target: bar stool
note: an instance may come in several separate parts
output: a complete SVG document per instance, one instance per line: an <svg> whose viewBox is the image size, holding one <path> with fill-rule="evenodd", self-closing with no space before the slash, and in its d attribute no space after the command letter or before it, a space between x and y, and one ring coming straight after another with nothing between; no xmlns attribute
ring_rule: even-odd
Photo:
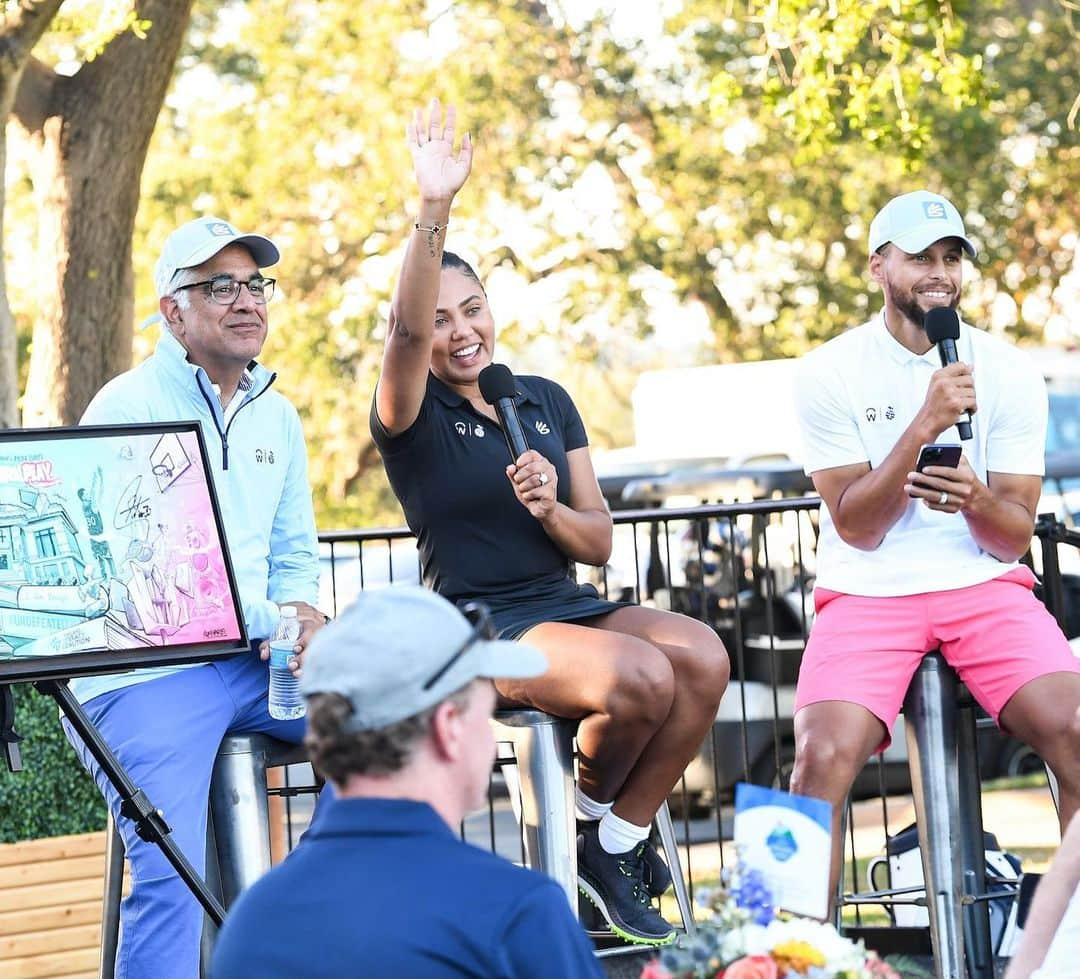
<svg viewBox="0 0 1080 979"><path fill-rule="evenodd" d="M269 790L266 769L307 762L306 748L261 734L225 736L215 760L210 789L206 863L206 882L228 908L242 891L270 868L272 863L269 794L288 795L319 791L316 786ZM123 843L110 812L107 825L106 864L102 914L102 932L99 979L112 979L118 945L124 862ZM203 940L203 960L207 961L214 930L208 923Z"/></svg>
<svg viewBox="0 0 1080 979"><path fill-rule="evenodd" d="M225 736L216 756L210 789L210 813L223 903L228 908L242 891L271 868L272 860L267 769L308 762L307 753L303 746L280 741L264 734ZM317 789L301 789L296 791L317 791Z"/></svg>
<svg viewBox="0 0 1080 979"><path fill-rule="evenodd" d="M977 759L975 702L939 652L925 655L910 684L903 704L915 812L936 976L940 979L993 979L994 973L983 842L980 776ZM841 904L893 903L903 890L841 896Z"/></svg>
<svg viewBox="0 0 1080 979"><path fill-rule="evenodd" d="M925 656L909 687L904 704L905 721L914 800L932 942L938 976L944 979L993 979L994 973L986 882L975 703L939 652Z"/></svg>
<svg viewBox="0 0 1080 979"><path fill-rule="evenodd" d="M535 709L496 711L493 721L497 739L512 744L518 773L519 792L510 792L519 820L528 864L555 879L565 890L575 915L578 907L576 826L574 806L573 743L578 722L552 716ZM696 928L693 909L682 873L672 820L665 800L654 820L664 854L672 874L674 892L684 930L692 934Z"/></svg>

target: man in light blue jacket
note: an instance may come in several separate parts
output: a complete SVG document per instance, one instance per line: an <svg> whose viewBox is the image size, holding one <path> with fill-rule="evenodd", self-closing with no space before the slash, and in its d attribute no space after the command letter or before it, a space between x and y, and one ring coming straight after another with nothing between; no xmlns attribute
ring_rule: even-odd
<svg viewBox="0 0 1080 979"><path fill-rule="evenodd" d="M273 634L282 604L295 606L302 626L296 668L310 639L326 619L314 606L318 592L318 546L307 471L306 449L297 412L285 397L271 389L276 376L256 362L267 335L267 307L276 281L261 274L281 258L277 246L263 235L242 234L226 221L210 217L192 221L172 232L154 269L163 333L151 358L105 385L85 411L82 424L116 424L197 419L202 429L252 650L211 664L157 668L73 681L72 689L119 760L171 825L174 840L198 872L203 873L209 784L216 751L225 734L261 732L295 743L303 738L305 720L271 720L267 707L268 668L258 650L261 642ZM131 869L132 892L122 905L122 935L116 970L117 979L193 979L198 976L203 910L156 845L140 840L130 819L118 819ZM65 720L65 730L118 818L117 794Z"/></svg>

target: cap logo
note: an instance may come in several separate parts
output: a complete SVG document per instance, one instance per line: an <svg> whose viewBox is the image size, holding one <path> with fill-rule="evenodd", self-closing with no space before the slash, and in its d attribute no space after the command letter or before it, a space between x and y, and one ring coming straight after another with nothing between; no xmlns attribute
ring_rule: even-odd
<svg viewBox="0 0 1080 979"><path fill-rule="evenodd" d="M945 207L943 203L937 201L923 202L924 213L927 219L946 219L947 215Z"/></svg>
<svg viewBox="0 0 1080 979"><path fill-rule="evenodd" d="M230 236L235 234L234 229L228 224L224 222L213 222L206 227L209 233L215 236Z"/></svg>

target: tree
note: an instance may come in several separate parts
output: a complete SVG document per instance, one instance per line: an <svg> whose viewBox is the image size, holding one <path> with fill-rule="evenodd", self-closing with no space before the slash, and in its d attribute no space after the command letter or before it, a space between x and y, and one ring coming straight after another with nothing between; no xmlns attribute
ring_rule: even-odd
<svg viewBox="0 0 1080 979"><path fill-rule="evenodd" d="M1057 0L986 4L867 0L748 0L720 5L704 0L688 0L666 24L668 44L660 61L643 44L639 50L602 46L605 73L595 72L602 98L589 102L590 122L607 125L610 150L617 160L640 159L624 181L630 230L621 261L663 271L683 299L705 304L714 332L713 358L721 361L795 355L857 322L875 303L865 275L865 236L872 214L889 196L924 185L954 198L985 247L963 305L971 321L1020 336L1064 339L1078 332L1062 323L1076 291L1063 288L1076 257L1076 235L1065 215L1075 214L1077 133L1066 123L1078 88L1077 34Z"/></svg>
<svg viewBox="0 0 1080 979"><path fill-rule="evenodd" d="M16 5L4 2L4 21L0 27L0 42L6 55L0 62L0 118L7 119L11 114L31 52L64 0L40 0ZM16 398L18 389L16 353L17 345L14 320L7 298L4 264L0 261L0 427L11 427L17 424ZM7 168L6 141L0 139L0 174ZM3 237L4 217L4 199L0 195L0 241Z"/></svg>
<svg viewBox="0 0 1080 979"><path fill-rule="evenodd" d="M400 520L366 430L388 305L413 204L401 135L404 112L433 93L456 102L479 147L473 178L456 207L448 243L480 263L500 323L499 355L519 370L552 374L565 381L578 399L597 447L631 440L629 392L637 371L664 363L791 356L855 323L877 303L865 275L865 234L873 211L892 194L923 184L953 196L985 247L963 307L971 320L1022 336L1068 337L1069 271L1076 254L1075 130L1067 122L1078 88L1076 38L1060 0L941 2L937 0L686 0L655 30L620 35L609 16L567 20L570 4L476 0L358 4L337 0L235 0L196 6L186 49L148 154L136 227L136 314L156 310L149 269L170 229L196 214L217 213L276 236L285 250L265 358L305 417L320 525ZM138 353L148 353L152 333L136 338Z"/></svg>
<svg viewBox="0 0 1080 979"><path fill-rule="evenodd" d="M23 415L25 425L73 424L104 381L130 366L133 304L132 237L145 155L190 15L192 0L138 0L126 24L70 77L36 60L30 61L21 81L14 107L15 116L37 151L31 173L39 222L37 249L42 295L41 321L35 329Z"/></svg>
<svg viewBox="0 0 1080 979"><path fill-rule="evenodd" d="M368 432L367 417L381 353L385 317L402 246L412 228L414 198L404 137L405 113L433 93L461 104L468 127L484 136L483 174L455 212L451 244L481 258L482 273L529 279L544 277L545 250L564 238L557 231L529 234L525 215L544 188L538 179L525 188L524 168L538 173L557 160L558 142L546 125L553 115L551 87L573 58L573 32L550 21L539 4L458 3L434 18L416 3L365 5L297 0L254 0L229 9L230 31L218 30L215 10L197 10L174 90L159 123L147 169L141 222L147 241L140 278L140 313L153 310L148 264L173 225L198 213L219 213L242 227L257 227L278 239L284 250L264 360L281 372L276 385L301 407L321 525L379 519L400 521ZM503 306L501 344L521 341L526 309ZM536 241L536 254L527 252L509 235L518 228ZM213 83L194 84L212 68Z"/></svg>

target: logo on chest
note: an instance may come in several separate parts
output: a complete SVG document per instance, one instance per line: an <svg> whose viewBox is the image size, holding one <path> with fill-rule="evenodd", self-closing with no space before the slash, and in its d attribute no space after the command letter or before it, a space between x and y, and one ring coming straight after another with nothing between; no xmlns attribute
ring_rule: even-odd
<svg viewBox="0 0 1080 979"><path fill-rule="evenodd" d="M257 448L255 451L255 461L258 463L275 464L275 457L272 449Z"/></svg>
<svg viewBox="0 0 1080 979"><path fill-rule="evenodd" d="M881 421L893 421L896 417L894 406L888 405L883 408L879 406L869 406L864 409L864 414L867 421L873 423Z"/></svg>
<svg viewBox="0 0 1080 979"><path fill-rule="evenodd" d="M458 421L454 423L454 428L458 435L463 437L469 435L479 438L485 437L486 431L483 424L475 422Z"/></svg>
<svg viewBox="0 0 1080 979"><path fill-rule="evenodd" d="M538 433L545 436L550 434L550 428L547 423L541 420L535 420L534 427Z"/></svg>

